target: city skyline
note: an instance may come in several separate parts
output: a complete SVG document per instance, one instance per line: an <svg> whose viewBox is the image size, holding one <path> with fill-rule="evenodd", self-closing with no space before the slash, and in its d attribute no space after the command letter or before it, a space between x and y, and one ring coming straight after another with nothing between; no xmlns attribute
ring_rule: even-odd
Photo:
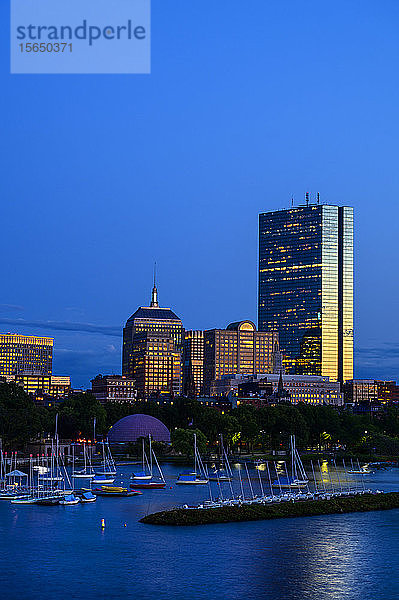
<svg viewBox="0 0 399 600"><path fill-rule="evenodd" d="M107 371L118 369L121 339L117 336L128 314L145 301L151 288L153 261L159 262L160 302L174 308L188 330L220 327L243 318L257 321L257 214L273 210L303 203L305 191L327 203L353 206L356 214L355 242L356 376L366 376L374 368L380 378L395 378L398 370L399 324L394 320L399 283L392 275L396 252L396 224L399 217L397 167L397 80L393 77L399 57L399 43L396 28L399 7L391 2L381 5L365 0L361 8L341 0L332 7L317 2L284 4L255 1L249 12L234 0L228 7L210 2L202 11L194 4L155 6L152 27L152 76L15 76L8 74L8 2L0 5L0 28L3 131L1 195L3 201L1 249L5 287L0 306L0 330L46 335L56 331L55 370L73 373L75 385L88 385L94 370ZM170 31L190 32L179 37Z"/></svg>
<svg viewBox="0 0 399 600"><path fill-rule="evenodd" d="M88 365L85 374L74 373L73 367L68 372L68 367L62 366L65 362L62 358L62 354L69 354L62 348L60 354L57 358L57 334L54 334L55 342L54 360L56 365L62 365L56 371L70 374L75 387L90 387L87 382L100 372L104 374L117 374L121 372L121 366L123 350L123 340L124 323L119 327L115 325L97 325L93 323L65 322L41 322L27 321L26 325L22 325L24 319L4 319L0 318L0 324L6 324L13 327L12 334L21 335L34 335L43 336L42 330L47 331L46 335L50 335L54 331L58 331L65 335L66 332L79 335L100 337L113 338L113 343L109 345L109 350L108 354L112 355L112 360L107 359L92 365L94 370ZM375 378L396 379L396 373L386 376L380 366L376 363L375 368L371 367L356 367L356 357L362 353L357 353L355 344L354 355L354 378ZM154 301L154 288L155 290L155 301L158 305L158 291L154 280L150 306ZM305 193L303 204L299 204L293 209L304 209L308 204L309 195ZM12 312L22 312L23 306L4 305L0 306L8 306ZM293 198L289 207L270 212L282 213L292 210L293 204ZM210 327L204 326L201 331L222 327L220 326ZM259 282L256 291L256 296L259 303ZM239 319L247 319L246 315L239 315ZM189 328L185 326L184 317L182 317L183 327L188 330ZM310 205L316 207L317 203L315 199ZM259 213L258 218L267 213ZM229 310L229 306L225 305L225 309ZM199 326L192 329L200 330ZM16 327L21 331L14 331ZM28 332L33 329L35 333ZM253 320L258 324L258 319ZM86 356L91 356L89 351ZM106 368L101 369L101 365Z"/></svg>

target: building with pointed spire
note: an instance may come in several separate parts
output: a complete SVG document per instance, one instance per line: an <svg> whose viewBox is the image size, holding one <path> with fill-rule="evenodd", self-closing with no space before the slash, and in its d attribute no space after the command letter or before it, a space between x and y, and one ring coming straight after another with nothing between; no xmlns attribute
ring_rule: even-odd
<svg viewBox="0 0 399 600"><path fill-rule="evenodd" d="M179 395L182 391L182 356L184 333L182 322L178 316L169 308L160 308L158 301L158 292L154 275L154 285L152 291L150 306L138 308L127 321L123 331L122 370L124 376L134 378L137 391L138 398L143 399L162 394Z"/></svg>

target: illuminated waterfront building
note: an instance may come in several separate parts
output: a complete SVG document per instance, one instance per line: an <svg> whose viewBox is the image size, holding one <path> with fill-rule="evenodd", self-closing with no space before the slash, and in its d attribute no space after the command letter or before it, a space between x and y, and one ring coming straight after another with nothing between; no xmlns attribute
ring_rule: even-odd
<svg viewBox="0 0 399 600"><path fill-rule="evenodd" d="M204 332L199 330L192 330L188 331L185 331L184 342L183 376L184 380L184 394L190 397L201 395L203 391L204 379Z"/></svg>
<svg viewBox="0 0 399 600"><path fill-rule="evenodd" d="M258 373L272 372L274 368L274 348L278 338L277 332L258 332L253 322L247 320L230 324L226 329L214 329L204 331L204 390L205 394L211 393L212 383L227 375L244 374L252 375Z"/></svg>
<svg viewBox="0 0 399 600"><path fill-rule="evenodd" d="M19 373L31 371L44 375L52 375L53 338L44 337L28 336L8 333L6 334L0 334L0 375L7 377L12 376Z"/></svg>
<svg viewBox="0 0 399 600"><path fill-rule="evenodd" d="M263 331L275 331L279 333L280 350L283 354L287 372L296 374L328 376L333 380L347 381L353 377L353 208L314 204L259 214L259 300L258 307L259 329Z"/></svg>
<svg viewBox="0 0 399 600"><path fill-rule="evenodd" d="M178 396L182 391L182 360L184 329L181 321L170 308L163 308L159 307L157 296L157 289L154 282L150 307L140 307L128 320L123 331L122 374L135 380L138 398L147 398L151 395L159 393L169 393Z"/></svg>

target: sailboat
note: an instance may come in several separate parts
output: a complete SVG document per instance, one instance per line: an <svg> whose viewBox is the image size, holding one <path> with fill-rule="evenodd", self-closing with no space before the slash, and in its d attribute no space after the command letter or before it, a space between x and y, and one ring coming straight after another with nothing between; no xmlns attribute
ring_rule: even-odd
<svg viewBox="0 0 399 600"><path fill-rule="evenodd" d="M133 472L130 479L143 481L145 480L150 481L153 475L152 472L152 460L151 462L151 466L148 460L145 450L145 442L143 437L142 442L142 471Z"/></svg>
<svg viewBox="0 0 399 600"><path fill-rule="evenodd" d="M116 470L112 467L114 467L112 456L108 446L106 450L103 440L102 445L103 458L102 463L103 470L96 473L94 478L92 479L92 483L99 484L111 484L115 481ZM112 462L110 461L110 455Z"/></svg>
<svg viewBox="0 0 399 600"><path fill-rule="evenodd" d="M286 472L285 476L280 477L276 468L277 479L273 482L272 487L282 489L289 489L293 488L296 489L307 486L309 480L307 476L295 444L295 436L291 435L290 437L291 457L291 474L288 473L288 469L285 467Z"/></svg>
<svg viewBox="0 0 399 600"><path fill-rule="evenodd" d="M110 449L108 439L106 443L102 442L103 458L101 465L103 470L96 472L96 476L116 476L117 472L114 460Z"/></svg>
<svg viewBox="0 0 399 600"><path fill-rule="evenodd" d="M215 465L213 472L212 470L209 476L209 481L219 482L232 482L233 476L231 469L225 449L223 443L223 438L221 433L220 436L220 452L222 464L220 469L217 469Z"/></svg>
<svg viewBox="0 0 399 600"><path fill-rule="evenodd" d="M204 467L199 453L197 447L197 440L195 432L194 435L194 472L183 473L179 474L176 484L183 485L193 485L208 484L209 480L206 476Z"/></svg>
<svg viewBox="0 0 399 600"><path fill-rule="evenodd" d="M92 468L91 463L90 457L89 456L89 461L87 461L86 450L86 446L85 442L83 447L84 463L84 469L79 471L74 471L73 469L72 476L73 478L92 479L96 476ZM86 463L89 462L89 465Z"/></svg>
<svg viewBox="0 0 399 600"><path fill-rule="evenodd" d="M304 486L308 484L309 480L306 473L302 462L298 452L296 448L295 437L294 435L291 435L291 451L292 469L293 483L299 486Z"/></svg>
<svg viewBox="0 0 399 600"><path fill-rule="evenodd" d="M135 488L144 489L161 489L165 488L166 484L164 476L154 451L152 447L151 435L149 435L149 455L150 459L149 466L149 471L152 479L153 477L153 459L158 470L159 475L159 479L156 481L146 480L141 478L135 477L135 483L130 484L131 489Z"/></svg>

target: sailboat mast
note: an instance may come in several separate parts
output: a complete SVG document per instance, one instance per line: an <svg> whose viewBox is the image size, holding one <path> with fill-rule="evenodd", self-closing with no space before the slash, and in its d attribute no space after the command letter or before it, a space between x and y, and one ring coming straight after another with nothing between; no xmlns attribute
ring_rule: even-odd
<svg viewBox="0 0 399 600"><path fill-rule="evenodd" d="M150 463L150 474L152 478L153 472L153 464L152 449L151 438L151 434L149 434L149 445Z"/></svg>
<svg viewBox="0 0 399 600"><path fill-rule="evenodd" d="M194 470L196 477L197 475L197 448L196 433L194 433Z"/></svg>

